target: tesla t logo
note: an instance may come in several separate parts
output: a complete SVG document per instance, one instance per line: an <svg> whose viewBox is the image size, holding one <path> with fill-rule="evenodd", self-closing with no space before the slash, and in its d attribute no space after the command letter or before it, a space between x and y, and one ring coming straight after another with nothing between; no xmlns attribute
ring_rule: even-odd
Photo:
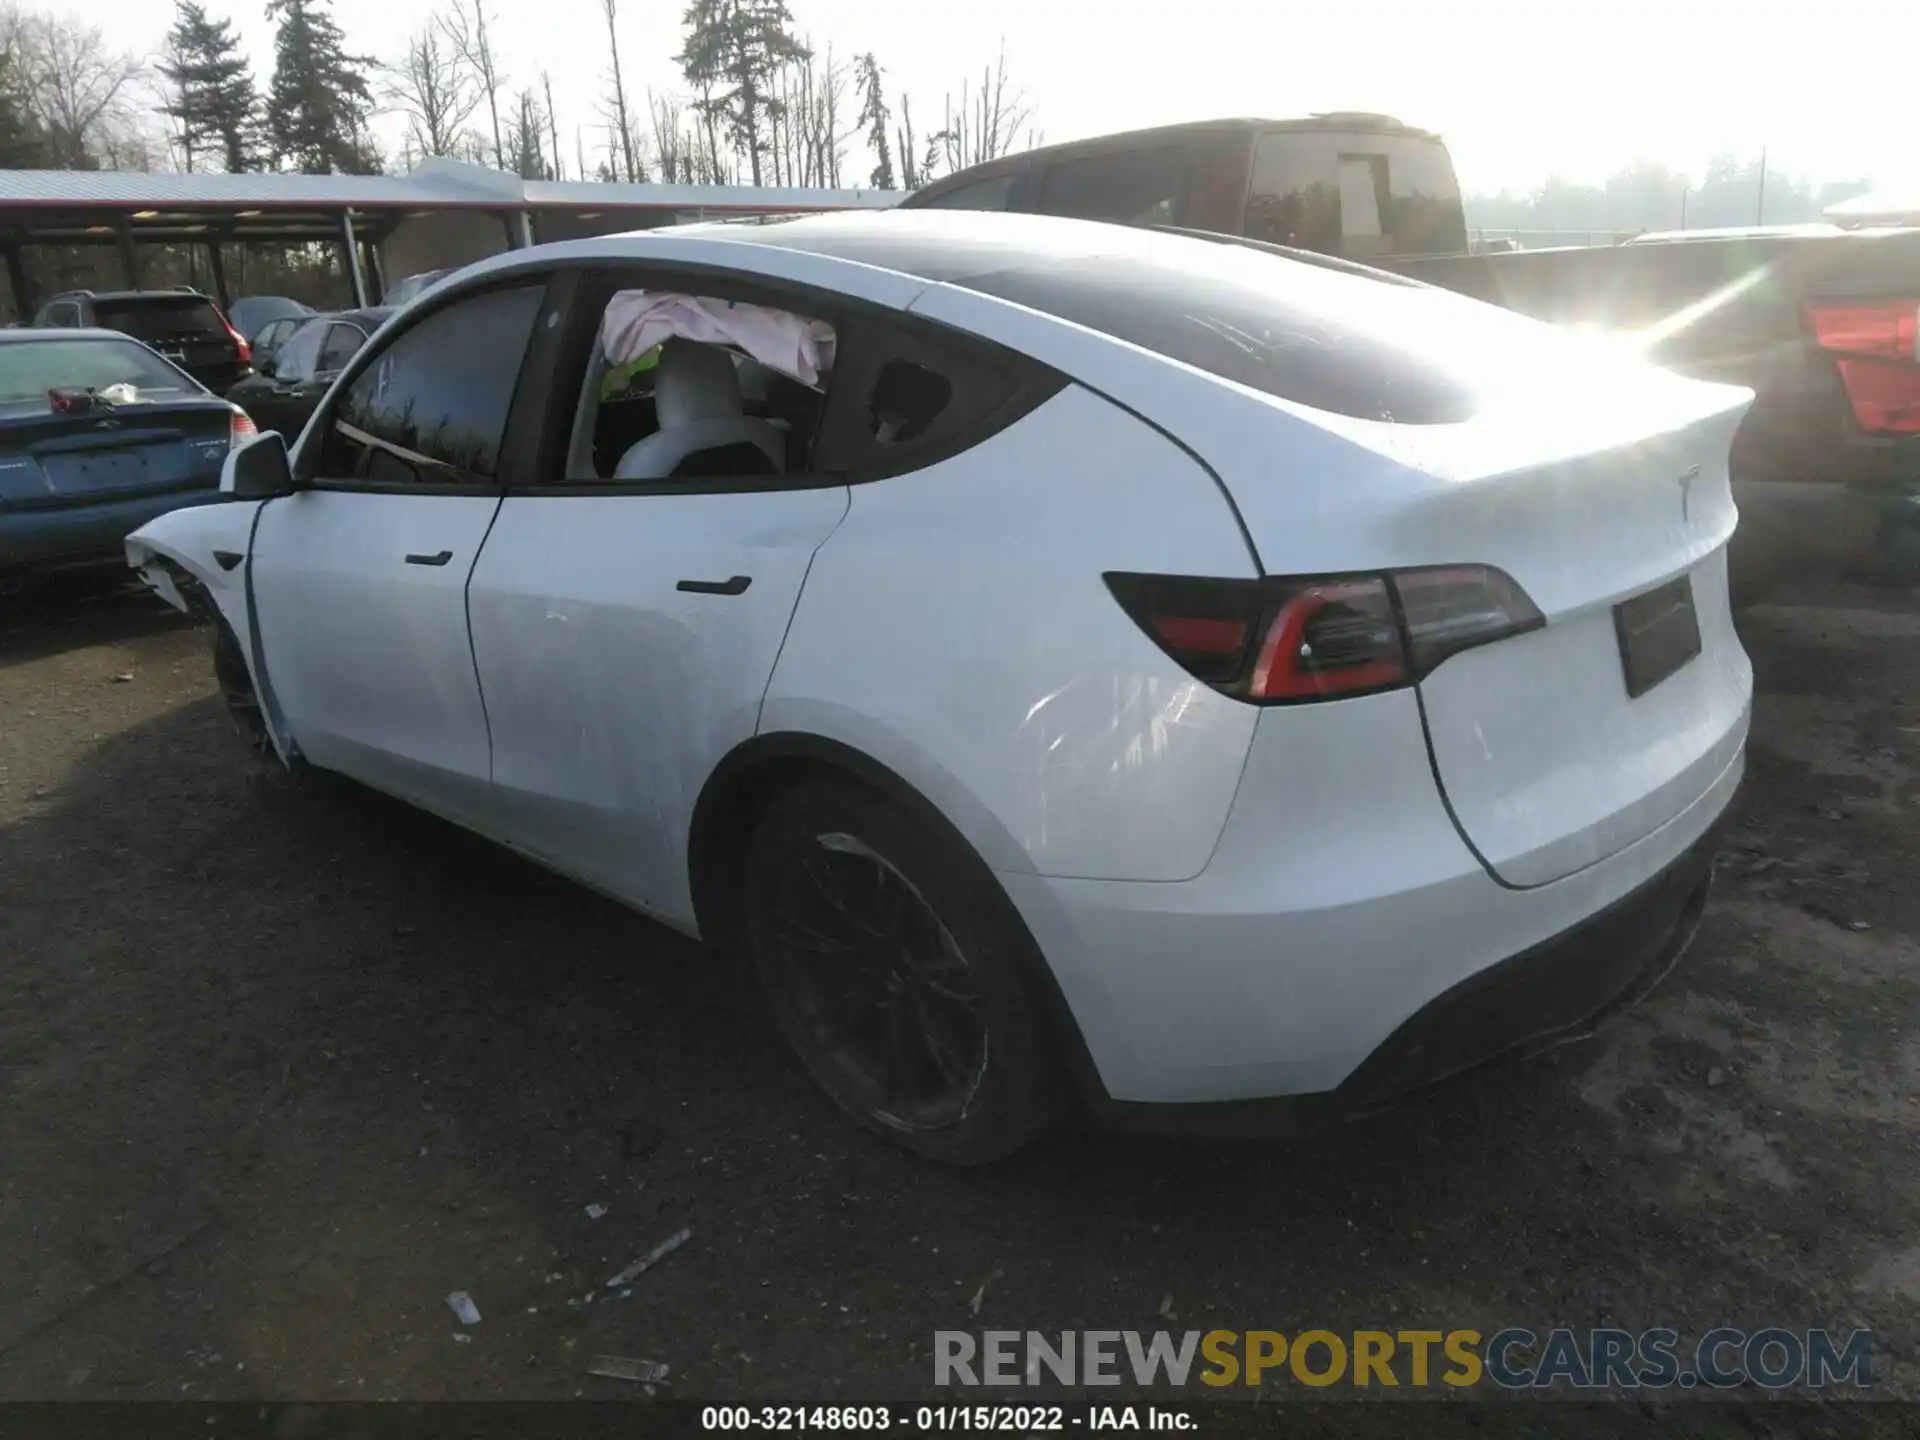
<svg viewBox="0 0 1920 1440"><path fill-rule="evenodd" d="M1682 518L1684 523L1690 520L1690 507L1692 487L1700 475L1700 466L1695 465L1683 472L1678 479L1680 491Z"/></svg>

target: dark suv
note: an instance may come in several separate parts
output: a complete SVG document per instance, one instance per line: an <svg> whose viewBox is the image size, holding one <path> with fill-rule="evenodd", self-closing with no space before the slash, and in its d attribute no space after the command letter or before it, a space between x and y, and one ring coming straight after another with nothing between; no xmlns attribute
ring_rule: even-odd
<svg viewBox="0 0 1920 1440"><path fill-rule="evenodd" d="M1385 116L1345 112L1288 120L1231 119L1162 127L1018 152L934 181L901 201L899 207L1009 211L1223 232L1365 262L1466 251L1468 244L1461 194L1448 152L1439 136Z"/></svg>
<svg viewBox="0 0 1920 1440"><path fill-rule="evenodd" d="M54 297L39 311L33 323L36 327L109 329L121 332L150 346L218 395L252 372L250 345L235 331L212 299L186 288L171 290L111 292L73 291Z"/></svg>

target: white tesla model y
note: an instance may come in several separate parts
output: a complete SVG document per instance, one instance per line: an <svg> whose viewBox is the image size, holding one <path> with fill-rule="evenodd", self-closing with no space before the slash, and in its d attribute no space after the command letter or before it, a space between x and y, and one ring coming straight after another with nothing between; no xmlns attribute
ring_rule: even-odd
<svg viewBox="0 0 1920 1440"><path fill-rule="evenodd" d="M128 541L129 560L177 604L202 590L217 614L216 671L238 718L272 763L337 771L471 828L697 937L746 951L805 1069L851 1115L906 1146L957 1163L999 1157L1081 1101L1106 1123L1225 1128L1297 1124L1366 1111L1494 1058L1581 1031L1658 980L1690 937L1706 898L1715 825L1741 779L1752 675L1727 613L1728 446L1749 394L1679 379L1501 310L1352 266L1244 243L1037 217L925 210L688 227L524 249L469 267L386 325L352 361L291 450L271 435L231 457L225 503L164 516Z"/></svg>

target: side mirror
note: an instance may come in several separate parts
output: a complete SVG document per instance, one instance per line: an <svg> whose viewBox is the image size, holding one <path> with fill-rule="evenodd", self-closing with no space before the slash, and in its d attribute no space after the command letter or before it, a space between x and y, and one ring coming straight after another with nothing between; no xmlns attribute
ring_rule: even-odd
<svg viewBox="0 0 1920 1440"><path fill-rule="evenodd" d="M223 464L220 491L234 500L265 500L292 494L295 489L286 442L279 432L269 431L261 434L229 453Z"/></svg>
<svg viewBox="0 0 1920 1440"><path fill-rule="evenodd" d="M263 377L271 379L275 376L277 367L273 358L269 356L256 361L254 367L257 373Z"/></svg>

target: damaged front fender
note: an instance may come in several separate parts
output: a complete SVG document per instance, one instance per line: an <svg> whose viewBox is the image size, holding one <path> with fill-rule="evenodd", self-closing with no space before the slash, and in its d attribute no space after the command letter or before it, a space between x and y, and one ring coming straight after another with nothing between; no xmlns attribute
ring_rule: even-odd
<svg viewBox="0 0 1920 1440"><path fill-rule="evenodd" d="M272 742L283 763L292 760L289 739L266 677L253 622L248 563L255 524L263 501L235 501L167 512L136 531L124 542L128 563L161 598L184 613L193 614L205 607L221 620L235 637L246 664Z"/></svg>

